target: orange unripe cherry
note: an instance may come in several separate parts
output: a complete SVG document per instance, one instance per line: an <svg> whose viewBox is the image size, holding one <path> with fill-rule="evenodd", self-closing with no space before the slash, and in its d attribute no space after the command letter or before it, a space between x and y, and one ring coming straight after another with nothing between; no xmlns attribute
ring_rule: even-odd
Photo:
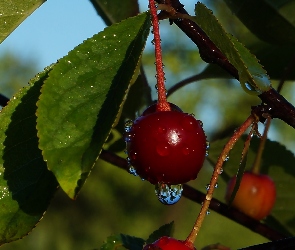
<svg viewBox="0 0 295 250"><path fill-rule="evenodd" d="M255 174L251 172L245 172L242 178L239 189L231 205L247 215L259 221L269 215L275 203L276 197L276 190L275 185L273 181L269 176L261 174ZM236 179L235 175L229 182L228 184L225 198L228 203L235 185Z"/></svg>

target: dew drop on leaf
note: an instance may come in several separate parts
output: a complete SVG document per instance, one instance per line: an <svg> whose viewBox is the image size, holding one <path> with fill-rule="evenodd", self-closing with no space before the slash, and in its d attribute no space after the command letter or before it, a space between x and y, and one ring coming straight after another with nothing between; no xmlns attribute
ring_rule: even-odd
<svg viewBox="0 0 295 250"><path fill-rule="evenodd" d="M155 192L160 202L166 205L172 205L179 201L181 197L183 189L183 188L182 184L173 185L169 185L164 183L159 183L155 185Z"/></svg>

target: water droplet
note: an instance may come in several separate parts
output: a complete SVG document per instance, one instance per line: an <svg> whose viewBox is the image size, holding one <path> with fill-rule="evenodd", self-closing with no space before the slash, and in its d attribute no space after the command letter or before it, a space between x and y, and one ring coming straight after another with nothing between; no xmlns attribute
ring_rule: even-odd
<svg viewBox="0 0 295 250"><path fill-rule="evenodd" d="M129 157L127 157L126 160L129 167L131 166L131 161Z"/></svg>
<svg viewBox="0 0 295 250"><path fill-rule="evenodd" d="M218 172L218 174L222 174L223 172L223 168L220 168Z"/></svg>
<svg viewBox="0 0 295 250"><path fill-rule="evenodd" d="M189 155L190 154L190 150L188 146L184 146L182 149L182 153L185 155Z"/></svg>
<svg viewBox="0 0 295 250"><path fill-rule="evenodd" d="M202 128L203 126L203 122L200 120L198 120L199 123Z"/></svg>
<svg viewBox="0 0 295 250"><path fill-rule="evenodd" d="M206 212L206 215L209 215L210 213L210 211L208 209Z"/></svg>
<svg viewBox="0 0 295 250"><path fill-rule="evenodd" d="M208 141L206 141L206 149L208 150L210 147L210 142Z"/></svg>
<svg viewBox="0 0 295 250"><path fill-rule="evenodd" d="M155 39L151 40L151 42L154 46L155 44L155 40L153 40Z"/></svg>
<svg viewBox="0 0 295 250"><path fill-rule="evenodd" d="M138 175L135 168L132 166L130 166L128 172L129 170L129 173L135 176L139 176Z"/></svg>
<svg viewBox="0 0 295 250"><path fill-rule="evenodd" d="M155 88L158 92L158 85L156 83ZM157 75L154 76L157 78Z"/></svg>
<svg viewBox="0 0 295 250"><path fill-rule="evenodd" d="M131 120L127 120L125 123L124 128L126 133L127 131L127 133L130 132L133 125L133 121Z"/></svg>
<svg viewBox="0 0 295 250"><path fill-rule="evenodd" d="M130 160L134 160L132 161L136 160L137 156L137 152L133 150L132 149L129 153L129 156Z"/></svg>
<svg viewBox="0 0 295 250"><path fill-rule="evenodd" d="M133 136L131 133L124 133L124 137L123 135L124 139L124 140L126 143L131 141Z"/></svg>
<svg viewBox="0 0 295 250"><path fill-rule="evenodd" d="M166 156L170 154L169 146L168 144L160 143L156 146L156 149L157 153L161 156Z"/></svg>
<svg viewBox="0 0 295 250"><path fill-rule="evenodd" d="M162 126L159 126L158 129L158 133L161 134L165 134L167 131L166 127Z"/></svg>
<svg viewBox="0 0 295 250"><path fill-rule="evenodd" d="M154 30L152 28L151 30L151 34L154 34Z"/></svg>
<svg viewBox="0 0 295 250"><path fill-rule="evenodd" d="M183 189L182 184L172 185L170 185L162 183L157 183L159 184L155 185L155 192L160 202L166 205L170 205L174 204L179 201L179 200L181 197Z"/></svg>
<svg viewBox="0 0 295 250"><path fill-rule="evenodd" d="M209 154L209 151L207 149L205 152L205 156L206 158Z"/></svg>
<svg viewBox="0 0 295 250"><path fill-rule="evenodd" d="M229 156L228 155L223 158L224 161L228 161L229 160Z"/></svg>
<svg viewBox="0 0 295 250"><path fill-rule="evenodd" d="M181 125L185 130L190 131L194 129L194 125L193 127L195 120L195 118L194 117L190 115L185 115L187 116L184 116L181 122Z"/></svg>
<svg viewBox="0 0 295 250"><path fill-rule="evenodd" d="M207 184L205 187L207 191L210 189L210 184Z"/></svg>
<svg viewBox="0 0 295 250"><path fill-rule="evenodd" d="M218 183L216 183L214 187L217 188L218 188Z"/></svg>

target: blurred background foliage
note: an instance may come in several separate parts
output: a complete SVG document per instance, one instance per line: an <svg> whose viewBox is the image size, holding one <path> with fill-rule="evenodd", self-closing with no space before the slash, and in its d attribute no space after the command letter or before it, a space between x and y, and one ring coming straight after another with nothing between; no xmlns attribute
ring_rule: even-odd
<svg viewBox="0 0 295 250"><path fill-rule="evenodd" d="M99 159L76 201L71 201L60 189L57 193L44 217L31 234L23 239L3 246L3 250L21 249L66 250L98 248L109 235L117 233L123 233L147 239L150 233L165 223L175 221L175 228L174 237L184 239L188 234L199 212L200 205L183 198L175 206L165 206L158 202L154 192L153 186ZM212 78L192 83L180 89L169 97L169 101L179 106L186 112L195 114L196 118L203 121L205 130L210 141L232 134L234 128L240 125L250 114L251 107L260 103L259 98L245 93L237 81L229 79L215 79L212 73ZM197 48L175 25L169 25L168 21L164 19L161 23L163 54L167 83L167 89L183 79L200 73L207 65L200 59ZM196 244L198 249L206 245L219 242L234 249L268 241L265 238L211 211L206 219ZM22 58L12 52L8 52L0 58L1 93L10 97L30 79L36 72L37 59L32 57ZM206 1L207 6L212 9L226 30L231 33L247 46L251 47L261 41L248 30L232 13L223 1ZM272 139L281 142L294 152L295 151L294 133L292 128L278 120L273 122L269 134ZM156 100L154 55L153 46L148 42L143 58L143 65L145 73L152 91L152 98ZM204 192L212 172L212 167L207 161L197 180L189 183L193 186ZM295 103L294 96L294 81L287 81L283 89L282 93L291 103ZM224 202L225 183L221 180L214 196ZM272 79L273 86L276 87L280 78ZM122 140L114 129L115 140ZM286 67L289 63L287 59L282 67ZM123 150L117 154L125 157ZM188 10L192 15L194 10ZM105 148L111 146L110 142Z"/></svg>

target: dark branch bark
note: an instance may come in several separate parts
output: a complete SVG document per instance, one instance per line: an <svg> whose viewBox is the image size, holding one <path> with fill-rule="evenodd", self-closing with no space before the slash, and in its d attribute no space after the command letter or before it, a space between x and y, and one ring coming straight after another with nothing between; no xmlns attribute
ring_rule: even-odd
<svg viewBox="0 0 295 250"><path fill-rule="evenodd" d="M239 81L239 77L237 69L233 66L209 38L201 28L194 22L188 19L171 19L170 21L176 24L194 43L198 46L200 55L203 60L208 63L213 63L218 65L221 67ZM282 120L294 128L295 128L295 107L276 91L272 87L271 89L259 95L259 98L268 106L267 110L269 111L272 118L278 118ZM183 7L179 0L169 0L171 6L178 12L182 14L187 14L187 11ZM157 0L158 4L159 3L165 4L165 0Z"/></svg>
<svg viewBox="0 0 295 250"><path fill-rule="evenodd" d="M274 230L268 226L260 222L249 217L237 210L231 207L229 207L225 204L221 202L216 199L212 199L210 205L210 209L234 221L267 238L271 240L276 240L286 238L286 236ZM109 151L103 150L100 156L100 158L118 167L128 171L128 165L126 160ZM191 200L200 204L205 200L205 194L185 184L183 192L183 196Z"/></svg>

